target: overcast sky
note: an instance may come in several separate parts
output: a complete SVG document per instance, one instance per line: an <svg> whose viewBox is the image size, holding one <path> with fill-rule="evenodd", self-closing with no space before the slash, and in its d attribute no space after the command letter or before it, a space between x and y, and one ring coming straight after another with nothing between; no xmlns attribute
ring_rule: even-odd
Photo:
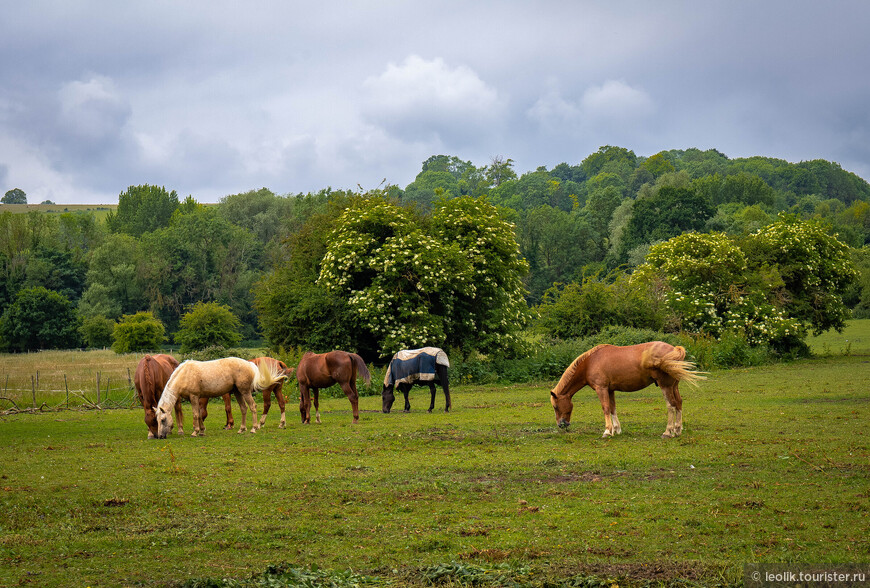
<svg viewBox="0 0 870 588"><path fill-rule="evenodd" d="M826 158L870 181L870 2L801 0L655 1L365 1L267 2L94 0L0 0L0 194L17 187L27 192L29 203L115 203L128 185L157 184L202 202L214 202L226 195L266 187L279 194L315 191L327 187L372 189L385 182L405 188L431 154L454 155L482 167L496 156L513 158L518 174L563 162L576 164L603 145L619 145L646 157L665 149L715 148L732 158L761 155L793 161Z"/></svg>

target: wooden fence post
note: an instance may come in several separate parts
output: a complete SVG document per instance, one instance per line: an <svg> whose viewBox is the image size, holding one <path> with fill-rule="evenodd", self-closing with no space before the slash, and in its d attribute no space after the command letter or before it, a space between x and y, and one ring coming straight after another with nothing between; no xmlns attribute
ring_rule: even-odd
<svg viewBox="0 0 870 588"><path fill-rule="evenodd" d="M36 407L36 386L34 377L32 374L31 378L32 388L32 405L35 410Z"/></svg>

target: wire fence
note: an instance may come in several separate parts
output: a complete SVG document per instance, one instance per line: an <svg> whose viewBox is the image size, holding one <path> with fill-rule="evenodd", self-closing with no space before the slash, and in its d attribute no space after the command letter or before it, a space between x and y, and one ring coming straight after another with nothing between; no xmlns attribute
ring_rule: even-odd
<svg viewBox="0 0 870 588"><path fill-rule="evenodd" d="M141 406L137 397L130 370L127 369L126 375L108 374L100 371L96 372L93 382L84 383L80 380L73 380L63 373L62 380L57 376L41 380L39 372L30 375L29 383L20 376L11 377L4 373L0 393L0 415L6 415L33 412L50 412L64 410L99 410L135 408Z"/></svg>

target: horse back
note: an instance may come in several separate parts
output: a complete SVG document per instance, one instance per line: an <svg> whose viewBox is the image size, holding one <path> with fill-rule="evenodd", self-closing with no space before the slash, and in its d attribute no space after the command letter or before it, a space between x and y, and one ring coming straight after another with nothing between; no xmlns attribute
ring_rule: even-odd
<svg viewBox="0 0 870 588"><path fill-rule="evenodd" d="M627 346L604 345L586 360L586 380L592 388L605 387L610 390L616 390L629 392L639 390L648 386L656 380L657 373L644 364L644 356L651 348L656 349L655 344L661 342L652 342L635 345Z"/></svg>

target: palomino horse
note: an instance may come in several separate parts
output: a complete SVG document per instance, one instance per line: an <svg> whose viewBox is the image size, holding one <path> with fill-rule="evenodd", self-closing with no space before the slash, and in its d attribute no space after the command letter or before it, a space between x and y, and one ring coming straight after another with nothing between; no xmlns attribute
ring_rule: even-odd
<svg viewBox="0 0 870 588"><path fill-rule="evenodd" d="M200 412L200 399L216 397L231 393L235 395L240 408L242 421L239 433L246 431L246 423L247 409L250 408L253 414L252 432L256 432L258 426L256 404L252 395L254 390L262 390L274 384L285 377L278 369L276 364L264 362L258 366L246 360L234 357L208 361L187 360L175 370L166 385L157 408L158 438L166 438L172 426L171 406L181 397L190 399L194 422L193 436L204 435L205 431Z"/></svg>
<svg viewBox="0 0 870 588"><path fill-rule="evenodd" d="M271 406L271 397L273 393L278 402L281 414L280 417L279 428L286 429L285 398L282 391L285 379L281 380L263 390L263 412L259 424L260 428L264 428L268 412ZM284 362L268 357L259 357L249 361L258 366L264 361L272 362L276 363L280 373L288 378L295 372L295 368L288 368ZM223 394L223 398L226 417L226 422L225 429L232 429L234 423L230 398L230 394ZM200 409L203 421L205 420L208 414L207 408L208 398L200 398Z"/></svg>
<svg viewBox="0 0 870 588"><path fill-rule="evenodd" d="M328 387L338 383L352 405L353 423L357 423L359 419L358 400L359 396L356 386L357 374L361 375L368 385L371 381L371 375L364 361L358 354L337 350L322 354L305 353L296 369L296 373L300 394L300 411L303 424L311 424L311 395L313 395L317 423L321 423L319 412L319 389Z"/></svg>
<svg viewBox="0 0 870 588"><path fill-rule="evenodd" d="M551 392L551 400L558 426L565 429L569 426L573 404L571 400L576 392L587 385L595 390L599 398L605 417L604 439L622 432L616 413L615 391L637 391L654 383L661 388L668 408L668 424L662 438L670 438L680 435L682 430L682 400L678 387L680 381L684 380L697 387L697 380L705 379L701 372L695 371L695 365L685 360L686 350L680 346L675 347L660 341L655 341L636 345L622 347L605 344L597 346L582 354L566 369L557 385Z"/></svg>
<svg viewBox="0 0 870 588"><path fill-rule="evenodd" d="M173 356L162 354L148 355L146 354L137 365L134 376L134 384L138 398L144 408L146 425L149 431L148 439L156 438L158 431L156 413L156 407L166 384L174 370L178 367L179 363ZM175 403L175 412L178 423L178 433L183 435L183 417L181 403Z"/></svg>
<svg viewBox="0 0 870 588"><path fill-rule="evenodd" d="M426 347L421 349L399 351L392 358L386 370L382 395L382 409L383 413L389 413L395 400L394 389L397 388L403 394L405 402L404 412L410 412L409 393L411 388L415 385L425 385L429 387L431 399L428 412L432 413L435 403L436 390L435 383L440 384L444 392L445 398L445 413L451 409L451 402L448 375L449 361L446 354L442 349L434 347Z"/></svg>

